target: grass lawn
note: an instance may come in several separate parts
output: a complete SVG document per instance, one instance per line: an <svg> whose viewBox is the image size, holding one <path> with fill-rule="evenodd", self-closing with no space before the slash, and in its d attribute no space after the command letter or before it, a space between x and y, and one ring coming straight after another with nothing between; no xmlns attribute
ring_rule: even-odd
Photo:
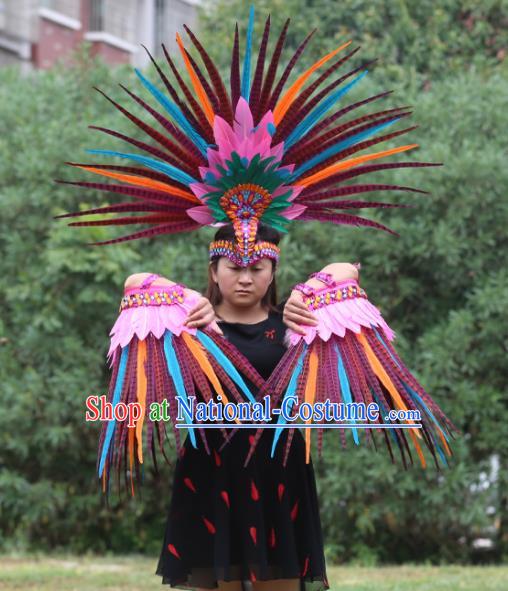
<svg viewBox="0 0 508 591"><path fill-rule="evenodd" d="M161 589L161 578L154 574L157 560L138 556L112 557L108 558L89 556L83 557L73 556L19 555L0 555L0 591L22 590L27 591L95 591L99 590L138 591ZM329 566L327 570L332 590L347 591L449 591L506 591L508 587L508 567L473 567L451 566L441 567L419 566L385 567L373 568L347 566L335 567Z"/></svg>

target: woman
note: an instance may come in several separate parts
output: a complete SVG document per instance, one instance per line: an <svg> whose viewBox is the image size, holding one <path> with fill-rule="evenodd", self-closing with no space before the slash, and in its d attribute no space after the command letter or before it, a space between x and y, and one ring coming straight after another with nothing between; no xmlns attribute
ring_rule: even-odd
<svg viewBox="0 0 508 591"><path fill-rule="evenodd" d="M70 223L74 226L149 224L147 228L90 245L104 245L222 225L211 248L209 299L203 297L187 317L187 327L213 326L215 318L229 343L219 342L235 356L234 344L260 375L248 371L258 385L272 374L277 392L318 399L329 393L335 400L378 401L381 410L422 410L425 436L409 431L423 468L426 464L418 439L425 441L435 459L450 453L447 435L435 419L454 427L405 366L389 342L395 335L358 285L338 286L334 281L358 278L353 264L331 265L291 294L282 314L276 307L274 270L278 255L278 230L296 222L319 221L338 225L363 226L398 234L383 224L352 213L357 209L399 207L405 204L360 200L356 196L374 191L423 192L412 187L365 182L364 175L385 169L442 165L429 162L381 162L377 160L419 147L414 143L364 153L366 149L409 132L413 127L375 135L410 114L406 106L359 114L357 109L390 93L382 93L345 105L344 95L367 74L366 63L334 79L338 69L357 53L348 40L293 79L293 71L311 36L301 41L284 68L282 58L289 19L270 45L270 16L266 20L256 60L253 49L254 11L250 11L242 67L238 26L233 39L229 90L217 66L192 31L186 29L201 66L177 37L190 85L181 76L168 53L164 52L175 79L173 83L150 55L167 94L136 69L137 78L157 103L154 108L129 90L123 88L161 128L156 129L105 95L107 99L145 133L145 141L97 127L143 151L92 150L88 152L127 159L129 165L67 163L116 182L58 181L128 196L132 201L55 216L59 218L118 213L120 217ZM258 441L258 430L236 429L226 446L215 429L207 429L207 440L214 442L212 455L185 442L185 453L176 465L172 500L157 572L173 587L208 589L267 589L317 591L328 590L313 469L309 461L310 431L282 430L282 439L294 432L287 463L281 462L282 443L271 458L272 431L266 428ZM143 411L157 393L184 391L185 373L190 391L199 383L204 390L212 373L195 377L192 371L211 370L207 354L187 330L173 338L175 308L184 319L195 295L175 288L161 300L155 293L130 293L123 297L108 356L113 355L109 399L116 403L136 400ZM109 471L116 458L129 457L130 475L141 462L145 414L129 429L112 421L101 434L99 473L106 491ZM271 373L283 355L285 325L301 335L304 324L309 326L304 340L290 333L291 347L281 371ZM409 450L402 430L384 437L391 455L395 443L404 459ZM151 276L140 274L129 277L125 287L142 292ZM228 382L227 372L214 357L215 367ZM245 469L244 457L258 445ZM172 285L171 281L159 278L153 285ZM307 303L321 321L316 325ZM116 447L129 453L112 454ZM151 317L156 335L149 330Z"/></svg>
<svg viewBox="0 0 508 591"><path fill-rule="evenodd" d="M163 577L162 582L184 589L311 591L328 589L317 495L312 461L306 465L303 435L296 429L286 467L282 466L283 444L278 447L274 457L269 457L274 430L265 429L251 462L244 468L243 463L256 429L237 429L231 440L223 446L223 437L217 429L208 429L207 434L211 455L207 454L203 447L194 448L187 437L184 444L185 453L176 463L173 482L173 491L157 573ZM214 256L210 263L207 298L203 298L189 316L187 325L204 327L216 319L223 335L238 348L263 378L267 379L285 352L284 337L286 325L302 332L298 324L315 324L313 316L303 305L299 291L294 291L284 307L284 318L276 304L275 261L264 257L248 267L239 267L227 257ZM337 280L358 277L356 267L348 264L335 264L326 268ZM280 237L276 230L261 224L255 240L278 244ZM229 224L218 231L214 240L234 240L234 230ZM142 273L128 277L126 288L138 286L148 275ZM153 284L173 284L168 279L158 278ZM316 286L317 279L309 279L308 284ZM282 435L283 441L288 433L287 428Z"/></svg>

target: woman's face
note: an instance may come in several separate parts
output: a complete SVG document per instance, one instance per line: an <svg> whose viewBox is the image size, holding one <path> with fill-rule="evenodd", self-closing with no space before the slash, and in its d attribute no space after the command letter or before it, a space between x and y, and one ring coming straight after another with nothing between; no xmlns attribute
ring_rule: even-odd
<svg viewBox="0 0 508 591"><path fill-rule="evenodd" d="M228 257L221 257L218 261L216 269L212 266L211 270L213 280L217 283L223 299L233 306L242 307L250 307L258 304L266 293L273 278L273 267L271 259L266 258L258 260L256 263L247 267L241 267L232 262Z"/></svg>

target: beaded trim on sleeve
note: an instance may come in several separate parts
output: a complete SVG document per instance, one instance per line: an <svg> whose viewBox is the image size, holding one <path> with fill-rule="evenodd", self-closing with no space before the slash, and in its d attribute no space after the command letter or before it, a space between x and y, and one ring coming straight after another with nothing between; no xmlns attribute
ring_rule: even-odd
<svg viewBox="0 0 508 591"><path fill-rule="evenodd" d="M342 287L338 286L330 289L322 290L316 292L312 295L304 299L305 303L311 311L340 301L348 299L363 298L367 299L367 293L358 285L350 284Z"/></svg>
<svg viewBox="0 0 508 591"><path fill-rule="evenodd" d="M120 303L119 312L126 309L144 306L150 306L173 305L179 303L183 303L185 299L184 292L184 286L178 284L167 286L168 287L160 286L143 289L127 290L131 293L125 293Z"/></svg>

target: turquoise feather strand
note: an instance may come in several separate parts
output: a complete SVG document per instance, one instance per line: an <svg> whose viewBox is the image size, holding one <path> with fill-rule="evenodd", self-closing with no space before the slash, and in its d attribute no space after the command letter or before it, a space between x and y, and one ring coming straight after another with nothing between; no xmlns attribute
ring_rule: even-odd
<svg viewBox="0 0 508 591"><path fill-rule="evenodd" d="M250 96L250 73L252 45L252 38L254 23L254 5L251 5L250 9L246 43L246 50L244 58L244 62L242 76L241 91L241 95L248 103Z"/></svg>
<svg viewBox="0 0 508 591"><path fill-rule="evenodd" d="M424 408L426 413L433 420L437 427L443 435L448 444L450 440L445 431L444 431L432 412L425 403L418 393L402 380L401 381L404 387L409 394L416 399L419 404ZM444 464L448 466L449 464L440 444L432 431L430 429L430 435ZM377 337L398 367L401 367L399 362L395 358L387 346L377 329L373 327L373 329Z"/></svg>
<svg viewBox="0 0 508 591"><path fill-rule="evenodd" d="M124 382L129 351L129 343L123 349L122 347L120 362L113 397L112 403L113 417L116 405L119 403ZM99 469L99 477L101 477L103 472L104 467L110 444L113 435L116 427L116 420L113 418L108 424L101 457Z"/></svg>
<svg viewBox="0 0 508 591"><path fill-rule="evenodd" d="M438 421L432 412L423 400L414 389L413 389L402 380L401 380L404 386L407 391L411 396L415 397L421 406L425 408L426 413L430 416L436 425L440 430L448 443L450 443L450 440L445 432L441 427ZM378 339L390 355L395 363L400 369L400 365L391 352L376 328L373 329Z"/></svg>
<svg viewBox="0 0 508 591"><path fill-rule="evenodd" d="M194 178L175 167L169 164L147 157L136 154L116 152L117 151L103 150L86 150L87 153L105 155L115 156L126 159L130 159L145 165L149 168L156 170L165 174L169 177L188 186L189 184L197 182Z"/></svg>
<svg viewBox="0 0 508 591"><path fill-rule="evenodd" d="M345 369L341 354L337 346L334 345L338 358L338 370L341 389L342 394L345 399L346 404L352 404L352 396L349 381ZM360 444L357 429L352 428L354 441L358 445ZM355 423L355 419L351 419L352 422Z"/></svg>
<svg viewBox="0 0 508 591"><path fill-rule="evenodd" d="M164 334L164 351L169 374L171 377L175 387L178 396L180 396L188 405L188 399L184 384L183 378L172 342L173 335L170 331L166 330ZM188 430L192 445L197 449L197 446L194 428L189 427ZM187 423L191 423L193 419L187 415Z"/></svg>
<svg viewBox="0 0 508 591"><path fill-rule="evenodd" d="M369 388L373 397L378 405L382 410L383 414L383 417L387 415L389 411L388 409L382 401L382 400L378 399L377 395L376 395L374 390L369 385ZM400 445L396 436L392 429L388 429L389 432L395 444ZM384 418L382 418L383 423L384 422Z"/></svg>
<svg viewBox="0 0 508 591"><path fill-rule="evenodd" d="M199 330L196 333L197 338L201 343L215 358L230 377L242 391L249 400L254 404L256 401L242 377L231 362L209 336Z"/></svg>
<svg viewBox="0 0 508 591"><path fill-rule="evenodd" d="M186 118L180 108L167 97L136 68L134 68L136 74L142 83L163 107L187 134L202 154L206 157L209 145L206 141L194 128Z"/></svg>
<svg viewBox="0 0 508 591"><path fill-rule="evenodd" d="M400 119L400 116L390 121L385 122L367 130L358 133L346 139L331 146L309 160L294 172L295 178L299 177L308 170L321 162L345 149L374 134L382 129L391 125Z"/></svg>
<svg viewBox="0 0 508 591"><path fill-rule="evenodd" d="M296 390L298 379L303 369L303 361L307 351L307 345L304 345L304 349L299 358L296 365L284 396L283 401L293 396ZM273 459L276 446L279 438L282 432L282 427L275 430L271 453ZM279 414L277 424L286 424L287 422L282 414ZM294 404L294 401L290 401L289 405L288 414L290 413Z"/></svg>
<svg viewBox="0 0 508 591"><path fill-rule="evenodd" d="M315 109L300 122L284 142L284 151L288 150L291 146L297 142L317 124L322 116L329 110L338 99L344 95L369 72L365 70L344 87L337 90L333 93L325 100L315 107Z"/></svg>

